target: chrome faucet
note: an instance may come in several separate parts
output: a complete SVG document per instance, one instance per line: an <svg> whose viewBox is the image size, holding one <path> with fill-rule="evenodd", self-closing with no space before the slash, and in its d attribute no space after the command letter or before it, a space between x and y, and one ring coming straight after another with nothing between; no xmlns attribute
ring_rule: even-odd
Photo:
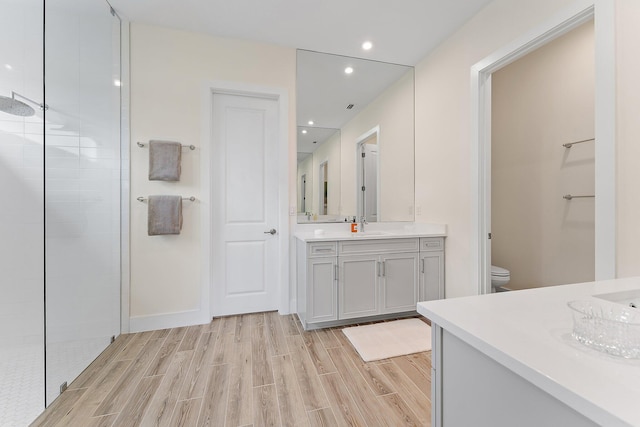
<svg viewBox="0 0 640 427"><path fill-rule="evenodd" d="M360 224L358 230L358 232L364 232L364 225L367 224L366 218L364 215L360 217Z"/></svg>

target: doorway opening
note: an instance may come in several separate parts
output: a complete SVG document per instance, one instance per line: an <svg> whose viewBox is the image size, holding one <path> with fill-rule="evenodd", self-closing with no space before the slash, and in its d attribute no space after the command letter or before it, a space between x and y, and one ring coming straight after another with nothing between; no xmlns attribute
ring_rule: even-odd
<svg viewBox="0 0 640 427"><path fill-rule="evenodd" d="M491 283L494 291L523 289L592 281L595 277L595 217L594 200L595 187L594 112L594 22L591 20L497 71L492 74L490 199L491 225ZM567 194L576 199L564 198Z"/></svg>
<svg viewBox="0 0 640 427"><path fill-rule="evenodd" d="M491 293L491 102L492 74L542 46L574 29L597 16L595 20L595 141L595 239L595 279L600 280L615 277L615 129L615 12L612 4L605 2L590 2L586 4L573 4L510 44L495 52L474 65L471 70L472 80L472 198L472 238L471 247L472 277L480 294Z"/></svg>

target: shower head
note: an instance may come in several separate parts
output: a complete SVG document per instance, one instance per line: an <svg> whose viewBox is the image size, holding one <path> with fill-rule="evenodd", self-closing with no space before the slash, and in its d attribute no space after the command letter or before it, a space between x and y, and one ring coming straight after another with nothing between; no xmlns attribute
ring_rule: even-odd
<svg viewBox="0 0 640 427"><path fill-rule="evenodd" d="M8 113L14 115L26 117L32 116L35 114L35 110L27 104L12 97L0 96L0 111Z"/></svg>
<svg viewBox="0 0 640 427"><path fill-rule="evenodd" d="M0 96L0 111L8 113L14 115L26 117L32 116L35 114L35 110L32 107L21 101L16 99L16 96L37 105L42 109L46 110L47 106L43 104L39 104L36 102L28 98L16 93L12 91L12 96L10 97Z"/></svg>

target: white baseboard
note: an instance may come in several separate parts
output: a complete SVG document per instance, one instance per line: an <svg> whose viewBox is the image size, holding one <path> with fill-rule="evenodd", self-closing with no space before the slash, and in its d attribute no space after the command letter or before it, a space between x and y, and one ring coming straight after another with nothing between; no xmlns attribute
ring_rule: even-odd
<svg viewBox="0 0 640 427"><path fill-rule="evenodd" d="M171 328L195 325L210 323L209 315L203 310L191 310L181 312L142 316L130 317L130 333L154 330Z"/></svg>
<svg viewBox="0 0 640 427"><path fill-rule="evenodd" d="M295 299L291 299L289 303L288 311L283 310L279 310L279 314L282 315L286 315L294 313L294 315L297 311L297 300Z"/></svg>

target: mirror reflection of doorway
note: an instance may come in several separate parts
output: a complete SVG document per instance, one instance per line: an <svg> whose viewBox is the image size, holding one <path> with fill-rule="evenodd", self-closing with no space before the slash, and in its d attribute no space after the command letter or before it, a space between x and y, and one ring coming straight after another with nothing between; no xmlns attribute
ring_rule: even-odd
<svg viewBox="0 0 640 427"><path fill-rule="evenodd" d="M367 222L378 222L378 155L378 128L376 128L361 137L357 144L358 166L357 170L358 180L357 188L358 194L358 218L364 217Z"/></svg>
<svg viewBox="0 0 640 427"><path fill-rule="evenodd" d="M300 185L301 191L301 199L299 204L301 212L305 213L307 212L306 201L306 174L301 175L301 181Z"/></svg>
<svg viewBox="0 0 640 427"><path fill-rule="evenodd" d="M320 195L319 212L320 215L327 215L328 211L328 160L320 164L319 177L320 188L319 195Z"/></svg>

